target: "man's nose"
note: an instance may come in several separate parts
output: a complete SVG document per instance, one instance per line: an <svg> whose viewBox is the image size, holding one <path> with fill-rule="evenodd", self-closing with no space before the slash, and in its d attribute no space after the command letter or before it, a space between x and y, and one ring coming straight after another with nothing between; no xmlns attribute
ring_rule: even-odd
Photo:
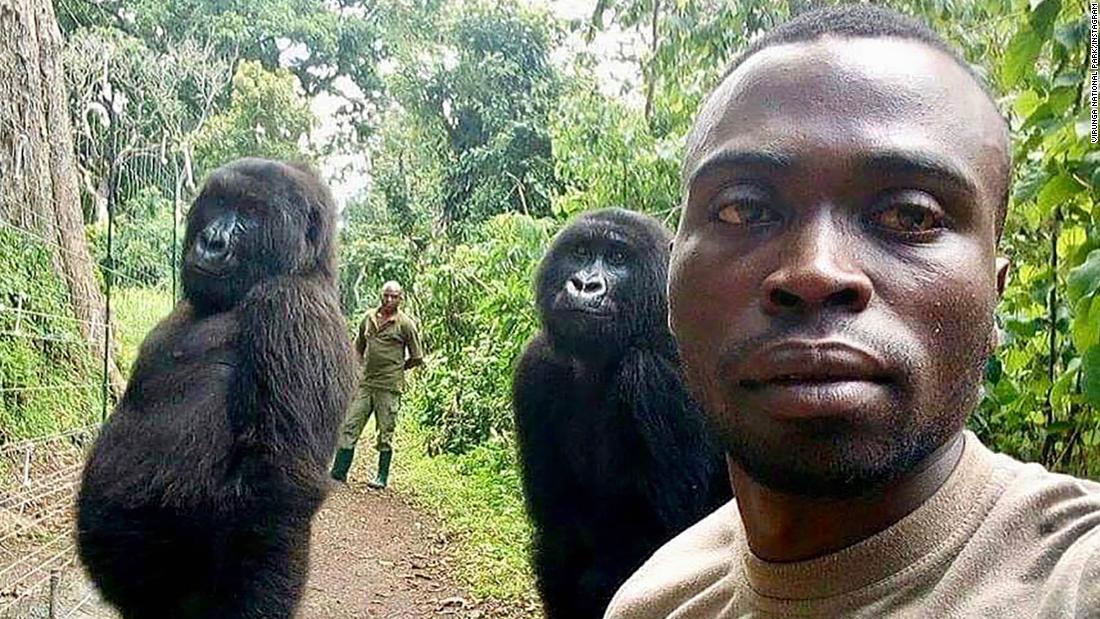
<svg viewBox="0 0 1100 619"><path fill-rule="evenodd" d="M870 301L873 289L872 283L862 269L856 247L846 238L845 233L826 213L813 219L800 224L794 229L783 248L778 266L763 282L762 300L765 312L771 314L800 313L832 308L854 312L864 311Z"/></svg>

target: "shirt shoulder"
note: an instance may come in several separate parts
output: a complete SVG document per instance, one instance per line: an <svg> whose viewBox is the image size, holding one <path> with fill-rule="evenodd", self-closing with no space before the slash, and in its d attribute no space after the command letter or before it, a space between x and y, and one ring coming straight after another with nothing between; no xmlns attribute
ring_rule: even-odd
<svg viewBox="0 0 1100 619"><path fill-rule="evenodd" d="M376 307L370 307L365 313L361 323L361 327L365 333L373 332L376 328L376 323L374 319L379 309Z"/></svg>
<svg viewBox="0 0 1100 619"><path fill-rule="evenodd" d="M667 617L714 617L714 610L684 612L689 608L698 609L710 605L701 602L700 598L722 589L715 599L726 601L733 595L733 591L725 592L735 566L736 547L742 531L735 499L721 507L659 548L618 590L606 611L605 619L663 619Z"/></svg>
<svg viewBox="0 0 1100 619"><path fill-rule="evenodd" d="M1007 535L1030 538L1030 544L1018 545L1011 555L1025 564L1018 567L1022 574L1031 576L1042 582L1042 597L1038 616L1079 617L1100 615L1100 483L1050 471L1035 463L1024 464L1002 454L996 454L997 465L1013 472L1010 480L991 517L1002 524Z"/></svg>
<svg viewBox="0 0 1100 619"><path fill-rule="evenodd" d="M416 328L417 324L416 320L413 317L401 310L398 310L398 318L403 326L414 329Z"/></svg>

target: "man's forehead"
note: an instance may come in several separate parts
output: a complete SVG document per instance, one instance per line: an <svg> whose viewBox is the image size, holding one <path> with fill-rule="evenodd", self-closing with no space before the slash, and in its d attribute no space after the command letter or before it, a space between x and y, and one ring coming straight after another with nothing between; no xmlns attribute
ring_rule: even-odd
<svg viewBox="0 0 1100 619"><path fill-rule="evenodd" d="M791 141L819 130L847 137L853 130L878 135L889 133L887 125L919 129L926 141L939 142L942 149L968 151L961 156L980 157L984 150L999 153L998 161L1006 161L1007 145L1003 119L975 79L949 55L924 43L896 38L842 38L827 36L811 41L770 46L756 53L730 74L706 101L691 134L684 168L685 180L689 180L702 159L740 134L753 140L784 139Z"/></svg>

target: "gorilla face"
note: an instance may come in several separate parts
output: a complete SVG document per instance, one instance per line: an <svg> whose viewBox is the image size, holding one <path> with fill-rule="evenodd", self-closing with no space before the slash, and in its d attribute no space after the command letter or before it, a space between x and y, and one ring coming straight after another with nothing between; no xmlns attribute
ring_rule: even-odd
<svg viewBox="0 0 1100 619"><path fill-rule="evenodd" d="M185 295L200 310L223 311L234 306L258 282L274 276L332 270L333 249L327 232L334 224L332 210L323 206L329 202L326 191L299 168L278 162L255 159L244 159L218 169L210 177L189 213L184 243L183 282Z"/></svg>
<svg viewBox="0 0 1100 619"><path fill-rule="evenodd" d="M610 355L658 328L651 316L664 316L667 304L664 293L667 268L667 231L653 226L635 214L625 210L611 209L583 216L560 233L540 266L537 284L537 304L548 333L558 348L584 358Z"/></svg>

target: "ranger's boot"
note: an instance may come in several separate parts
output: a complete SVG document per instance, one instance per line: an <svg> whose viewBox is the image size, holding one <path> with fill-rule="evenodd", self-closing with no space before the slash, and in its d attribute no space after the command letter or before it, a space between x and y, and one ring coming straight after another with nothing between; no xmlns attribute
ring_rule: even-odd
<svg viewBox="0 0 1100 619"><path fill-rule="evenodd" d="M382 489L387 486L388 480L389 470L393 454L392 450L388 450L379 452L379 457L377 477L372 481L368 483L368 487L375 489Z"/></svg>
<svg viewBox="0 0 1100 619"><path fill-rule="evenodd" d="M346 483L347 479L347 474L352 462L354 455L354 448L342 448L337 451L330 475L333 479L342 483Z"/></svg>

